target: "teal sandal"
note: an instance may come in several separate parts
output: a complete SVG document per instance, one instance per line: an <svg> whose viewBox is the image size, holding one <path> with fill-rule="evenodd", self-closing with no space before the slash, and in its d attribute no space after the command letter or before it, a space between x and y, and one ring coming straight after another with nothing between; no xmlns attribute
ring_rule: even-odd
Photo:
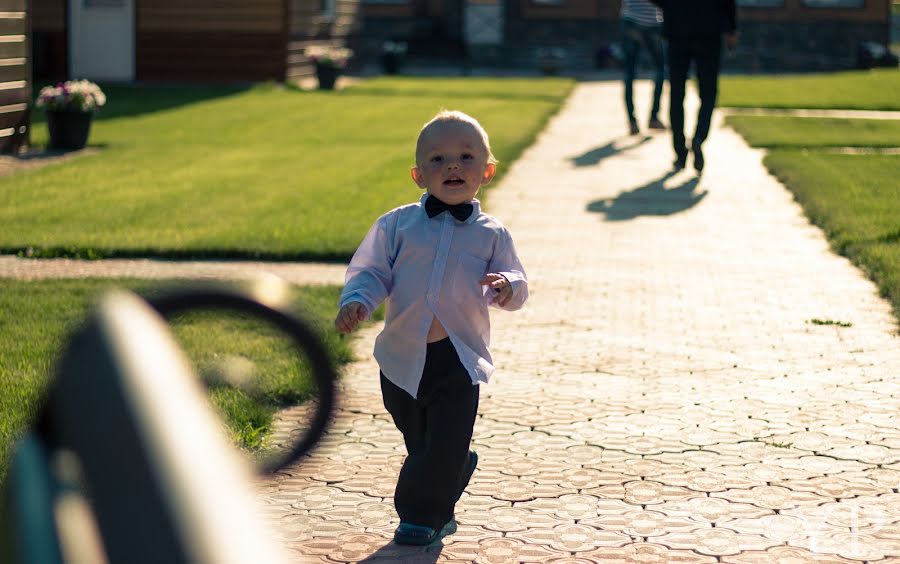
<svg viewBox="0 0 900 564"><path fill-rule="evenodd" d="M402 522L400 524L395 531L394 540L395 544L410 545L427 545L432 543L447 535L455 533L457 529L457 523L453 517L439 530L425 526Z"/></svg>

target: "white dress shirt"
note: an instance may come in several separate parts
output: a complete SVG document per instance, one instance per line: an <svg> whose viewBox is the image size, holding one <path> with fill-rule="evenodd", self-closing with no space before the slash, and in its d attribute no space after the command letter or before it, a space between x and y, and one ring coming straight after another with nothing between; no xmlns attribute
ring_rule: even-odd
<svg viewBox="0 0 900 564"><path fill-rule="evenodd" d="M496 218L481 212L479 200L473 200L473 212L465 222L458 221L446 211L430 219L423 208L428 195L424 194L420 202L399 207L381 216L371 228L354 255L348 268L339 306L355 301L362 303L370 314L383 300L386 304L385 328L376 339L374 355L384 376L415 398L425 362L427 334L435 316L445 329L474 384L486 383L494 369L489 349L490 329L488 306L492 304L494 293L478 283L489 272L502 274L510 283L514 295L502 308L511 311L521 308L528 296L527 280L509 232Z"/></svg>

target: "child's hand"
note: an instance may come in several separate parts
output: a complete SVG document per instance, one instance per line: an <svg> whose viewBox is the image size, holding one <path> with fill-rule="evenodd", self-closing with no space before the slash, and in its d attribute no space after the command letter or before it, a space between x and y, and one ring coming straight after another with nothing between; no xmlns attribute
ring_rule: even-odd
<svg viewBox="0 0 900 564"><path fill-rule="evenodd" d="M358 325L362 321L367 317L368 313L365 306L358 302L349 302L340 309L335 320L335 327L338 332L343 333L351 333Z"/></svg>
<svg viewBox="0 0 900 564"><path fill-rule="evenodd" d="M511 299L513 294L511 286L509 282L503 275L495 273L488 273L478 282L482 285L488 286L494 295L493 302L500 306L504 306Z"/></svg>

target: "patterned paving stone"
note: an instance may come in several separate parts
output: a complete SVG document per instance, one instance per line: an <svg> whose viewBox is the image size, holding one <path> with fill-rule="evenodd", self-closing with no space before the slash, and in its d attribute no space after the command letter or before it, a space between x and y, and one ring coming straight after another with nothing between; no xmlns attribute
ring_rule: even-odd
<svg viewBox="0 0 900 564"><path fill-rule="evenodd" d="M741 518L731 520L724 526L739 533L760 535L776 541L785 542L791 541L798 542L813 533L813 528L807 520L789 515L777 514L754 518Z"/></svg>
<svg viewBox="0 0 900 564"><path fill-rule="evenodd" d="M813 506L805 506L785 511L784 515L791 515L802 519L814 528L827 528L831 526L848 529L865 529L877 534L883 533L895 528L900 521L900 514L896 502L887 501L880 497L864 497L836 502L831 502Z"/></svg>
<svg viewBox="0 0 900 564"><path fill-rule="evenodd" d="M706 471L695 471L691 471L675 474L665 474L655 478L659 481L671 485L681 486L695 491L706 492L724 491L728 489L734 489L752 486L754 482L748 480L744 480L718 472Z"/></svg>
<svg viewBox="0 0 900 564"><path fill-rule="evenodd" d="M337 485L342 491L362 493L372 497L383 498L393 498L396 483L396 479L384 473L369 472L357 474L351 479L341 482Z"/></svg>
<svg viewBox="0 0 900 564"><path fill-rule="evenodd" d="M774 514L774 510L762 508L748 503L739 503L713 497L696 497L691 499L666 502L657 508L668 515L679 516L692 519L702 523L714 523L718 526L739 518L756 518Z"/></svg>
<svg viewBox="0 0 900 564"><path fill-rule="evenodd" d="M566 552L586 552L601 546L622 546L631 542L632 538L624 534L612 531L607 531L584 525L570 524L563 524L552 528L532 529L519 533L517 537L529 542L549 546L556 550Z"/></svg>
<svg viewBox="0 0 900 564"><path fill-rule="evenodd" d="M329 560L340 562L357 562L374 553L387 544L389 539L369 533L346 533L338 537L317 537L313 540L294 543L287 545L305 554L327 556Z"/></svg>
<svg viewBox="0 0 900 564"><path fill-rule="evenodd" d="M367 496L343 491L338 488L330 486L313 486L286 497L289 499L293 498L291 502L292 506L297 509L315 511L325 515L332 510L339 510L343 506L351 507L377 500Z"/></svg>
<svg viewBox="0 0 900 564"><path fill-rule="evenodd" d="M530 457L509 451L503 452L498 449L493 456L487 454L485 463L480 465L486 470L493 470L507 476L524 477L537 477L545 473L560 474L568 468L566 464L549 462L543 458L535 457Z"/></svg>
<svg viewBox="0 0 900 564"><path fill-rule="evenodd" d="M576 465L598 469L603 469L605 465L628 459L631 455L621 451L611 450L595 445L577 445L564 448L549 448L541 452L541 458L550 462L567 465Z"/></svg>
<svg viewBox="0 0 900 564"><path fill-rule="evenodd" d="M737 533L728 529L715 528L717 529L701 529L685 533L673 533L654 538L654 542L678 549L685 549L690 548L702 554L713 556L720 556L737 554L743 551L762 550L772 547L782 543L757 535Z"/></svg>
<svg viewBox="0 0 900 564"><path fill-rule="evenodd" d="M351 464L333 462L328 463L316 464L310 464L307 468L312 479L330 484L341 482L348 480L355 476L359 471L359 467Z"/></svg>
<svg viewBox="0 0 900 564"><path fill-rule="evenodd" d="M676 453L665 453L646 457L649 460L654 460L663 462L681 467L685 467L695 470L709 470L718 469L722 466L733 465L739 465L747 461L740 457L731 455L725 455L709 450L692 450L694 449Z"/></svg>
<svg viewBox="0 0 900 564"><path fill-rule="evenodd" d="M687 499L704 495L685 488L663 484L659 482L646 480L647 481L631 481L621 485L609 486L603 486L585 491L585 493L598 496L619 499L631 504L640 505L649 505L660 504L667 501Z"/></svg>
<svg viewBox="0 0 900 564"><path fill-rule="evenodd" d="M893 555L886 552L883 546L883 541L879 541L876 537L855 531L853 532L848 531L829 534L815 535L803 541L790 544L816 552L835 554L843 558L858 561L877 561L889 556L900 555L900 551Z"/></svg>
<svg viewBox="0 0 900 564"><path fill-rule="evenodd" d="M508 508L513 506L512 502L500 500L490 496L486 496L474 495L471 491L467 490L461 497L456 506L457 512L461 515L460 519L465 520L465 515L472 513L478 514L489 511L495 508Z"/></svg>
<svg viewBox="0 0 900 564"><path fill-rule="evenodd" d="M653 478L678 471L686 471L687 467L674 463L667 463L657 459L656 457L642 457L632 456L623 460L604 465L614 471L620 472L629 476L634 476L642 478Z"/></svg>
<svg viewBox="0 0 900 564"><path fill-rule="evenodd" d="M842 474L820 477L803 480L793 480L783 481L779 485L795 490L811 492L834 498L849 498L876 494L882 490L863 479L851 479Z"/></svg>
<svg viewBox="0 0 900 564"><path fill-rule="evenodd" d="M566 493L575 493L574 489L532 482L522 479L516 480L505 480L497 482L471 484L467 490L475 495L488 495L496 499L514 502L530 500L536 498L554 498Z"/></svg>
<svg viewBox="0 0 900 564"><path fill-rule="evenodd" d="M721 562L732 564L797 564L807 562L813 563L846 564L856 562L831 554L825 554L792 547L775 547L764 551L746 551L737 555L725 556L721 558Z"/></svg>
<svg viewBox="0 0 900 564"><path fill-rule="evenodd" d="M814 505L827 502L830 498L815 493L795 491L781 486L756 486L748 490L738 489L731 489L724 492L714 492L710 495L741 503L749 503L764 508L780 510L787 510L802 505Z"/></svg>
<svg viewBox="0 0 900 564"><path fill-rule="evenodd" d="M551 558L568 556L568 554L559 552L547 547L528 543L521 540L510 538L493 538L475 542L470 541L452 542L442 551L442 555L452 559L479 564L506 564L512 562L545 562Z"/></svg>
<svg viewBox="0 0 900 564"><path fill-rule="evenodd" d="M526 454L533 454L538 453L543 450L555 448L562 449L573 446L577 446L580 443L570 438L550 435L546 433L535 431L522 431L503 438L495 437L484 442L493 441L504 441L508 448L515 453Z"/></svg>
<svg viewBox="0 0 900 564"><path fill-rule="evenodd" d="M889 448L879 445L864 444L860 445L846 446L829 449L823 452L823 454L839 458L855 460L865 463L874 464L892 464L900 461L900 449Z"/></svg>
<svg viewBox="0 0 900 564"><path fill-rule="evenodd" d="M561 518L551 514L532 511L526 506L519 505L512 507L498 507L476 514L469 512L465 514L466 521L487 529L504 533L519 532L531 529L544 529L563 524L568 524L570 520Z"/></svg>
<svg viewBox="0 0 900 564"><path fill-rule="evenodd" d="M513 433L530 430L530 427L516 422L508 422L500 421L492 417L483 416L478 419L475 426L473 436L473 441L480 442L493 436L507 437Z"/></svg>
<svg viewBox="0 0 900 564"><path fill-rule="evenodd" d="M277 534L285 543L290 544L310 540L314 538L337 537L344 533L345 529L340 523L332 522L318 516L307 514L289 514L277 520Z"/></svg>
<svg viewBox="0 0 900 564"><path fill-rule="evenodd" d="M638 455L647 455L658 454L666 452L683 452L692 448L692 446L677 440L645 436L638 436L633 435L620 438L611 438L603 443L606 447Z"/></svg>
<svg viewBox="0 0 900 564"><path fill-rule="evenodd" d="M852 460L842 460L829 456L803 456L798 458L785 458L777 461L777 465L783 467L807 472L807 476L810 478L820 475L830 475L844 472L864 470L873 467L868 464Z"/></svg>
<svg viewBox="0 0 900 564"><path fill-rule="evenodd" d="M638 563L659 564L711 564L718 561L713 557L699 554L689 550L673 550L661 545L649 543L634 543L623 547L600 548L593 551L582 553L582 557L598 564L634 564Z"/></svg>
<svg viewBox="0 0 900 564"><path fill-rule="evenodd" d="M895 470L888 468L872 468L864 471L850 472L841 474L852 480L864 480L879 489L879 491L892 490L896 490L900 489L900 470Z"/></svg>
<svg viewBox="0 0 900 564"><path fill-rule="evenodd" d="M571 493L554 497L550 497L516 503L516 507L536 513L546 512L554 514L559 518L573 523L578 520L593 518L597 516L601 499L595 496Z"/></svg>
<svg viewBox="0 0 900 564"><path fill-rule="evenodd" d="M709 526L687 518L670 515L660 511L632 509L625 512L612 514L607 513L599 517L580 520L579 523L599 528L605 530L616 531L632 537L653 537L671 533L688 532Z"/></svg>

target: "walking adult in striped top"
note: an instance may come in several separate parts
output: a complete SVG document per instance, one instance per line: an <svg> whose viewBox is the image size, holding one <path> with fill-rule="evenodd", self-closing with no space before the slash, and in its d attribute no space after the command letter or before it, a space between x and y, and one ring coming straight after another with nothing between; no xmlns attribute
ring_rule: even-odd
<svg viewBox="0 0 900 564"><path fill-rule="evenodd" d="M642 47L648 53L652 61L654 70L654 80L653 103L648 123L650 129L664 130L665 126L658 118L665 71L664 41L662 36L663 12L648 0L622 0L620 18L623 36L625 102L631 135L639 133L640 129L635 115L633 99L633 85L639 54Z"/></svg>

